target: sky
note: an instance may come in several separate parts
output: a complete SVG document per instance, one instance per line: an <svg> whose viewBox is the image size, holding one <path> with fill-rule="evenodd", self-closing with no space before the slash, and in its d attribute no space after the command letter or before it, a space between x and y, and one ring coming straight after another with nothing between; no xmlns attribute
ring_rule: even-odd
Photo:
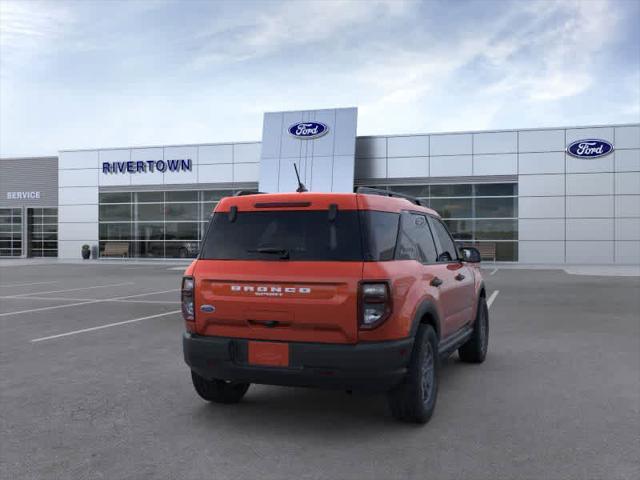
<svg viewBox="0 0 640 480"><path fill-rule="evenodd" d="M52 155L63 149L261 140L263 112L358 106L358 135L395 134L640 122L640 0L442 1L419 2L389 1L241 1L229 2L132 0L125 2L0 0L0 153L1 157Z"/></svg>

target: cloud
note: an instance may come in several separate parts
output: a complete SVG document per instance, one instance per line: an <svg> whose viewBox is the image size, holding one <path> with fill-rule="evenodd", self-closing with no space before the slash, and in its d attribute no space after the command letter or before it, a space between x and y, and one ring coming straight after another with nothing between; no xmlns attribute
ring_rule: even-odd
<svg viewBox="0 0 640 480"><path fill-rule="evenodd" d="M259 140L263 111L359 106L359 135L637 121L640 105L637 25L631 25L638 14L637 3L610 1L385 2L345 1L266 2L64 2L0 2L0 155L54 153L58 148L246 140Z"/></svg>
<svg viewBox="0 0 640 480"><path fill-rule="evenodd" d="M340 38L350 29L360 25L365 25L376 18L395 17L402 16L407 10L407 3L401 0L352 1L348 0L329 0L318 2L299 2L261 3L256 6L249 20L244 16L222 16L197 38L203 43L199 53L193 60L193 66L200 67L228 62L239 62L267 56L286 49L296 50L301 57L314 45Z"/></svg>
<svg viewBox="0 0 640 480"><path fill-rule="evenodd" d="M361 68L356 75L371 93L361 110L371 116L384 114L384 118L401 116L419 119L420 115L430 115L430 124L449 129L452 124L458 124L456 128L491 128L502 110L514 108L530 108L535 104L547 104L573 98L585 93L600 80L601 71L596 59L615 38L620 15L608 0L580 1L543 1L506 4L487 20L463 24L459 30L452 30L446 43L422 41L419 49L404 46L399 49L390 48L386 55L377 55L375 64ZM443 110L437 97L446 97L453 110Z"/></svg>
<svg viewBox="0 0 640 480"><path fill-rule="evenodd" d="M73 19L71 12L64 4L51 2L7 1L3 0L0 4L0 52L1 50L0 61L5 69L11 64L27 62L42 49L55 49L55 41L61 37Z"/></svg>

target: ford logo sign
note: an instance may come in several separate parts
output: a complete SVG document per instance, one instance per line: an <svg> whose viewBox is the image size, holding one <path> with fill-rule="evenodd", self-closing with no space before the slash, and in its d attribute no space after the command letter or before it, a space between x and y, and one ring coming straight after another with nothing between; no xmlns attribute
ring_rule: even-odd
<svg viewBox="0 0 640 480"><path fill-rule="evenodd" d="M586 139L584 140L579 140L572 143L567 147L567 153L575 157L592 159L593 158L598 158L606 155L612 152L614 148L612 144L604 140L596 139Z"/></svg>
<svg viewBox="0 0 640 480"><path fill-rule="evenodd" d="M215 312L215 307L211 305L202 305L199 309L203 312L210 313Z"/></svg>
<svg viewBox="0 0 640 480"><path fill-rule="evenodd" d="M329 130L328 126L322 123L318 122L302 122L291 125L288 130L291 135L298 138L303 139L314 139L322 136L326 134Z"/></svg>

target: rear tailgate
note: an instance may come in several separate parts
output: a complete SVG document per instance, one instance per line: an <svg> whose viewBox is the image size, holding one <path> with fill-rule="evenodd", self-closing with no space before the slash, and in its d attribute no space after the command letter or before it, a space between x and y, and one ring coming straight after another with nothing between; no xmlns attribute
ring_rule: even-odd
<svg viewBox="0 0 640 480"><path fill-rule="evenodd" d="M357 339L358 324L357 317L357 292L363 266L362 262L254 261L200 260L197 264L194 276L196 280L195 297L196 327L198 334L266 340L332 343L355 343Z"/></svg>

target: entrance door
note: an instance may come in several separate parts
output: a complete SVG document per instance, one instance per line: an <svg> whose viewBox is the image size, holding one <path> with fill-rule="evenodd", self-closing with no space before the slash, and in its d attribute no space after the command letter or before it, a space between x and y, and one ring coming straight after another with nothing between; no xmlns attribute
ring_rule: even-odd
<svg viewBox="0 0 640 480"><path fill-rule="evenodd" d="M22 241L23 217L21 208L0 208L0 257L21 257L23 243Z"/></svg>
<svg viewBox="0 0 640 480"><path fill-rule="evenodd" d="M27 257L57 257L58 251L58 225L57 208L27 208Z"/></svg>

